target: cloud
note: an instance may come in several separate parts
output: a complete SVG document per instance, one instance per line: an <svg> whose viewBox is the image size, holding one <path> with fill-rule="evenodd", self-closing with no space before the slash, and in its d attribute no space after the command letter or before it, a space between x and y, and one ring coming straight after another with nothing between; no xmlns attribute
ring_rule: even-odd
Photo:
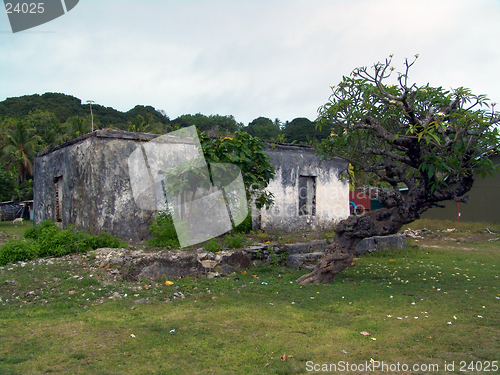
<svg viewBox="0 0 500 375"><path fill-rule="evenodd" d="M0 98L52 91L66 93L125 111L138 104L150 105L165 110L171 118L187 113L232 114L239 121L247 123L260 116L290 120L296 117L314 118L318 107L328 99L329 85L337 83L355 67L374 64L394 52L395 68L402 68L403 59L419 53L420 57L410 76L419 83L450 87L466 86L478 93L485 93L498 101L500 93L492 78L500 57L494 42L500 30L497 20L500 15L500 3L493 0L463 1L449 0L419 1L373 0L325 1L315 0L249 0L236 2L207 0L173 1L102 0L81 2L67 15L37 28L38 32L0 33L3 50L0 60ZM0 30L5 31L9 28L5 17L0 20Z"/></svg>

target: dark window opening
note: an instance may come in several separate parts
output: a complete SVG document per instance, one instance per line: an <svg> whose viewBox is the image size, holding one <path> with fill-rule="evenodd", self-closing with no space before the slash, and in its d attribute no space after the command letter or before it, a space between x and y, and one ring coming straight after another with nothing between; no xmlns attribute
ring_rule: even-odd
<svg viewBox="0 0 500 375"><path fill-rule="evenodd" d="M316 177L310 176L299 176L299 216L308 215L315 216L316 196Z"/></svg>
<svg viewBox="0 0 500 375"><path fill-rule="evenodd" d="M54 202L55 213L54 214L54 221L57 223L62 223L62 180L63 180L62 176L54 178L55 197Z"/></svg>

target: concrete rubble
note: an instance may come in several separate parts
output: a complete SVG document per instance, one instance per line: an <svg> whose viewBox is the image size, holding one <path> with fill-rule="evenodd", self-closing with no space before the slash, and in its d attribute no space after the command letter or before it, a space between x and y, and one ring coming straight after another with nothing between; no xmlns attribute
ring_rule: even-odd
<svg viewBox="0 0 500 375"><path fill-rule="evenodd" d="M315 263L322 255L328 244L326 240L319 240L306 243L300 243L280 245L272 244L261 244L237 250L224 250L217 253L208 252L202 248L189 251L184 250L170 251L162 249L157 251L105 248L98 249L87 254L87 256L94 259L100 267L107 269L118 278L129 280L156 280L195 275L211 278L227 275L237 270L248 268L261 262L286 264L289 268L299 269L303 268L312 269ZM356 249L358 255L389 248L403 248L407 246L403 235L394 235L396 236L374 237L365 239L359 243Z"/></svg>

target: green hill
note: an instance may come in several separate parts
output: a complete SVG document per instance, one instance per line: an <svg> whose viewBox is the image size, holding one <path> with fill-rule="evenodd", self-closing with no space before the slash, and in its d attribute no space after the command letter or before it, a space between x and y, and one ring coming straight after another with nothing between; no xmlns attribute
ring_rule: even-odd
<svg viewBox="0 0 500 375"><path fill-rule="evenodd" d="M21 118L38 109L54 113L60 122L63 123L70 117L75 116L89 116L89 105L85 103L83 105L80 99L73 96L60 93L45 93L41 95L37 94L8 98L0 103L0 116L8 117ZM155 121L164 124L170 124L170 119L163 113L161 113L151 106L146 106L138 105L126 112L121 112L115 109L97 104L92 104L92 110L95 118L99 120L101 127L106 127L111 126L118 128L126 129L128 125L127 123L138 115L144 116L149 113Z"/></svg>

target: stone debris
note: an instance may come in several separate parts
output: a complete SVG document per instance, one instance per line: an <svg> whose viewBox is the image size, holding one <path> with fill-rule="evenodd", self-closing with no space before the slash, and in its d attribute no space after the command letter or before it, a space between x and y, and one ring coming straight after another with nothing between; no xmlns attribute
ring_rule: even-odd
<svg viewBox="0 0 500 375"><path fill-rule="evenodd" d="M404 235L404 236L416 239L422 239L423 237L421 236L422 232L422 231L410 229L406 229L406 230L401 233Z"/></svg>
<svg viewBox="0 0 500 375"><path fill-rule="evenodd" d="M140 250L103 248L88 253L87 257L94 258L99 267L109 271L116 279L135 280L145 279L153 280L194 275L213 277L223 276L242 268L249 268L252 264L252 257L244 250L225 250L216 255L201 248L194 251L179 250L175 251L163 251L148 252Z"/></svg>

